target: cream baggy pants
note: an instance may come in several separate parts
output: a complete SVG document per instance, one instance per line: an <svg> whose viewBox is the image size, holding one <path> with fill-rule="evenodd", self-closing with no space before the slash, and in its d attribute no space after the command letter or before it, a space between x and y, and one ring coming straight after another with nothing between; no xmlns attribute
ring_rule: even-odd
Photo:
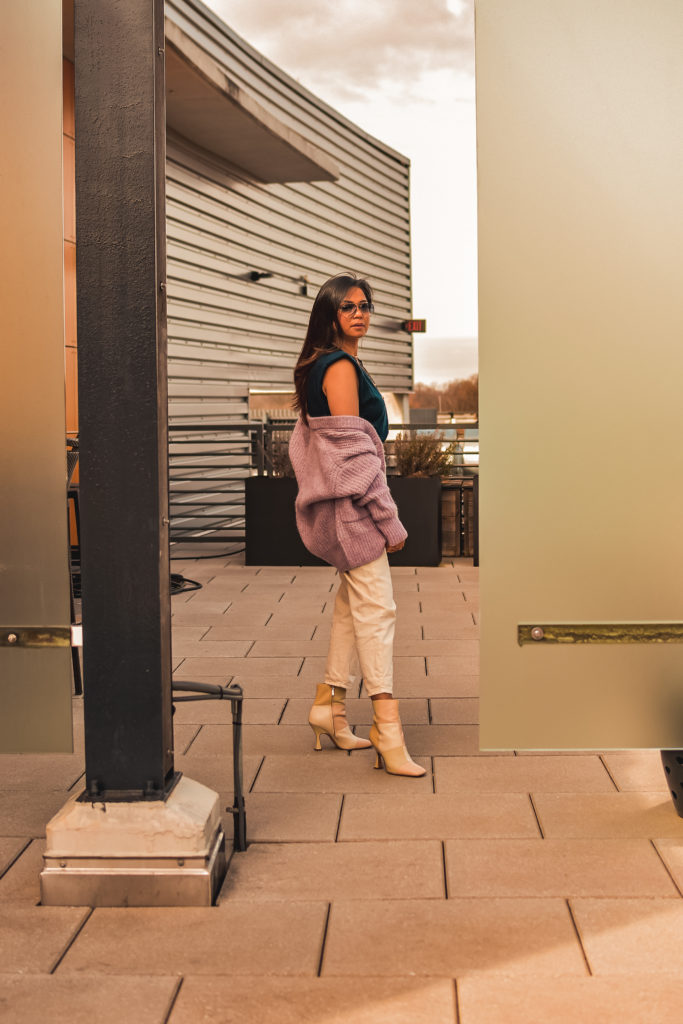
<svg viewBox="0 0 683 1024"><path fill-rule="evenodd" d="M353 685L359 664L366 691L370 697L381 692L393 693L393 642L396 614L390 570L386 550L375 561L340 574L340 581L334 607L331 636L324 681L329 685L347 688Z"/></svg>

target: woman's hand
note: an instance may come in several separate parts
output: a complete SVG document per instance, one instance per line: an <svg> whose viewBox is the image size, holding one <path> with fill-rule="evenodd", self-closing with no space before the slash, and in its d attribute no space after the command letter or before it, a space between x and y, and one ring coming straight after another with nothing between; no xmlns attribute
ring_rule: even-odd
<svg viewBox="0 0 683 1024"><path fill-rule="evenodd" d="M386 549L387 553L391 553L396 552L404 548L405 543L405 539L399 543L392 545L387 545Z"/></svg>

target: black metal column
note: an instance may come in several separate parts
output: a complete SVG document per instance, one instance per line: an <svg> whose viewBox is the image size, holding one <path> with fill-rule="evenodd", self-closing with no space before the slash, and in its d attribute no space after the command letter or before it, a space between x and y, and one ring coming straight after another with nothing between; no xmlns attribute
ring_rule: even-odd
<svg viewBox="0 0 683 1024"><path fill-rule="evenodd" d="M90 798L134 800L164 796L173 782L169 560L168 535L166 313L165 290L165 109L163 0L75 0L77 255L82 577L84 640L86 787Z"/></svg>

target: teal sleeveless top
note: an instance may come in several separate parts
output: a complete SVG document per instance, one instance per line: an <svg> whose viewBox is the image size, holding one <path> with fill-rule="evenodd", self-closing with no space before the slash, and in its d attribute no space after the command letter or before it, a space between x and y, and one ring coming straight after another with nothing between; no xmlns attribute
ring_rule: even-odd
<svg viewBox="0 0 683 1024"><path fill-rule="evenodd" d="M310 371L308 379L308 414L313 417L330 415L329 404L322 388L323 378L328 368L340 358L346 358L354 364L358 375L359 395L359 415L372 424L381 441L385 441L388 433L388 418L385 402L372 379L360 362L340 348L318 357Z"/></svg>

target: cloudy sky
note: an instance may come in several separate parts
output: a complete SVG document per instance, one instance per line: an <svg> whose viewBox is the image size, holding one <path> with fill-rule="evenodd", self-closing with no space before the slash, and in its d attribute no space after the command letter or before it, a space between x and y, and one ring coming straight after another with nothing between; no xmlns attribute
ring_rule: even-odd
<svg viewBox="0 0 683 1024"><path fill-rule="evenodd" d="M204 0L233 30L302 84L363 128L411 159L414 316L427 318L428 333L415 336L415 378L424 382L445 381L476 372L477 299L476 294L476 149L475 136L473 0L273 0Z"/></svg>

